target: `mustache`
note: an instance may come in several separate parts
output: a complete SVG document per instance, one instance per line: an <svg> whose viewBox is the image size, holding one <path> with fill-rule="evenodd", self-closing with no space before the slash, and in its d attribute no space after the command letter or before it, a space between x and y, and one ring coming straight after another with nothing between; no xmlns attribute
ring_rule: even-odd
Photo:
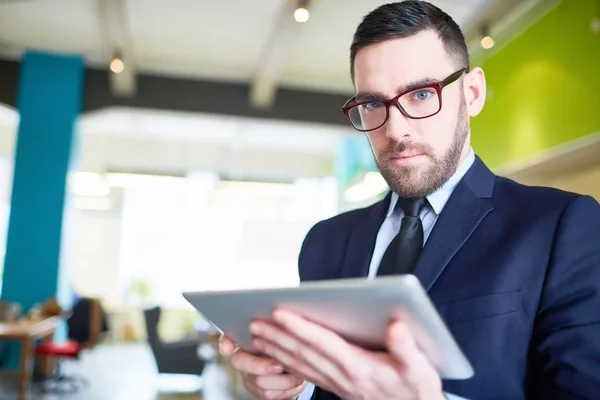
<svg viewBox="0 0 600 400"><path fill-rule="evenodd" d="M392 142L383 150L382 155L388 158L392 156L395 153L399 153L406 152L423 154L428 155L432 155L433 151L431 147L427 145L410 142Z"/></svg>

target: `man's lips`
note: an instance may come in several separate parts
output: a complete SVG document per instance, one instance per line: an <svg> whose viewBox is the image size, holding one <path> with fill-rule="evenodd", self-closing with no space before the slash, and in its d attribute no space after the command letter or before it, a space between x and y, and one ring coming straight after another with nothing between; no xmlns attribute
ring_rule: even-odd
<svg viewBox="0 0 600 400"><path fill-rule="evenodd" d="M393 153L390 158L393 160L403 160L418 157L424 155L424 153L407 154L397 153Z"/></svg>
<svg viewBox="0 0 600 400"><path fill-rule="evenodd" d="M422 163L425 153L414 153L410 154L406 153L393 153L390 158L390 163L398 167L407 167L416 165Z"/></svg>

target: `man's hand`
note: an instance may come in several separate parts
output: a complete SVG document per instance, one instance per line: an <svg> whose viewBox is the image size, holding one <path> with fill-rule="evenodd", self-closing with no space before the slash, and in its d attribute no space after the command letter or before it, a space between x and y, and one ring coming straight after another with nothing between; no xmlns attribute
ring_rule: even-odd
<svg viewBox="0 0 600 400"><path fill-rule="evenodd" d="M253 345L263 353L280 363L288 371L347 400L361 399L424 399L431 400L444 399L440 376L417 345L407 321L398 320L391 323L387 333L387 344L388 352L370 352L347 342L338 335L293 313L283 310L275 310L273 315L274 323L263 321L254 321L250 328L255 337Z"/></svg>
<svg viewBox="0 0 600 400"><path fill-rule="evenodd" d="M244 386L251 394L261 399L270 400L282 400L295 399L302 391L306 385L305 381L293 375L284 372L284 367L279 363L270 358L256 356L237 348L234 342L226 336L222 336L219 342L219 350L221 355L225 357L230 357L230 363L233 368L241 373Z"/></svg>

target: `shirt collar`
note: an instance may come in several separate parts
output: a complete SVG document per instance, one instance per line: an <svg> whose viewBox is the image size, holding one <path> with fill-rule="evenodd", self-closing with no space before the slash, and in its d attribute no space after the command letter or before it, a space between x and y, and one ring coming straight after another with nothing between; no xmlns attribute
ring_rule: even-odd
<svg viewBox="0 0 600 400"><path fill-rule="evenodd" d="M460 167L451 178L444 183L439 189L427 196L427 199L431 207L436 214L439 215L443 209L453 191L463 177L470 168L475 160L475 155L473 150L471 147L467 157ZM393 212L399 197L396 193L392 192L392 193L387 214L388 218Z"/></svg>

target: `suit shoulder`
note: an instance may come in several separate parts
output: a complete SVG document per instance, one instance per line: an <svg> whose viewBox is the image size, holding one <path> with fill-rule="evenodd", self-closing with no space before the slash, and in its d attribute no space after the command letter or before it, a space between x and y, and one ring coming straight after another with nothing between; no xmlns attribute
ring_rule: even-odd
<svg viewBox="0 0 600 400"><path fill-rule="evenodd" d="M355 224L365 220L375 208L383 204L379 202L372 205L343 212L334 216L320 221L313 225L307 233L304 238L301 250L301 253L305 251L307 247L313 242L318 241L322 242L322 238L341 238L345 236L344 233L349 233Z"/></svg>
<svg viewBox="0 0 600 400"><path fill-rule="evenodd" d="M355 224L356 222L366 218L379 203L378 203L365 207L346 211L329 218L319 221L312 227L311 232L316 230L321 231L325 230L326 231L344 229Z"/></svg>
<svg viewBox="0 0 600 400"><path fill-rule="evenodd" d="M378 207L384 207L386 202L379 202L370 206L347 211L316 223L307 233L302 244L298 260L299 274L301 281L330 278L335 278L339 276L339 267L343 264L349 238L356 227L361 225L371 217Z"/></svg>

